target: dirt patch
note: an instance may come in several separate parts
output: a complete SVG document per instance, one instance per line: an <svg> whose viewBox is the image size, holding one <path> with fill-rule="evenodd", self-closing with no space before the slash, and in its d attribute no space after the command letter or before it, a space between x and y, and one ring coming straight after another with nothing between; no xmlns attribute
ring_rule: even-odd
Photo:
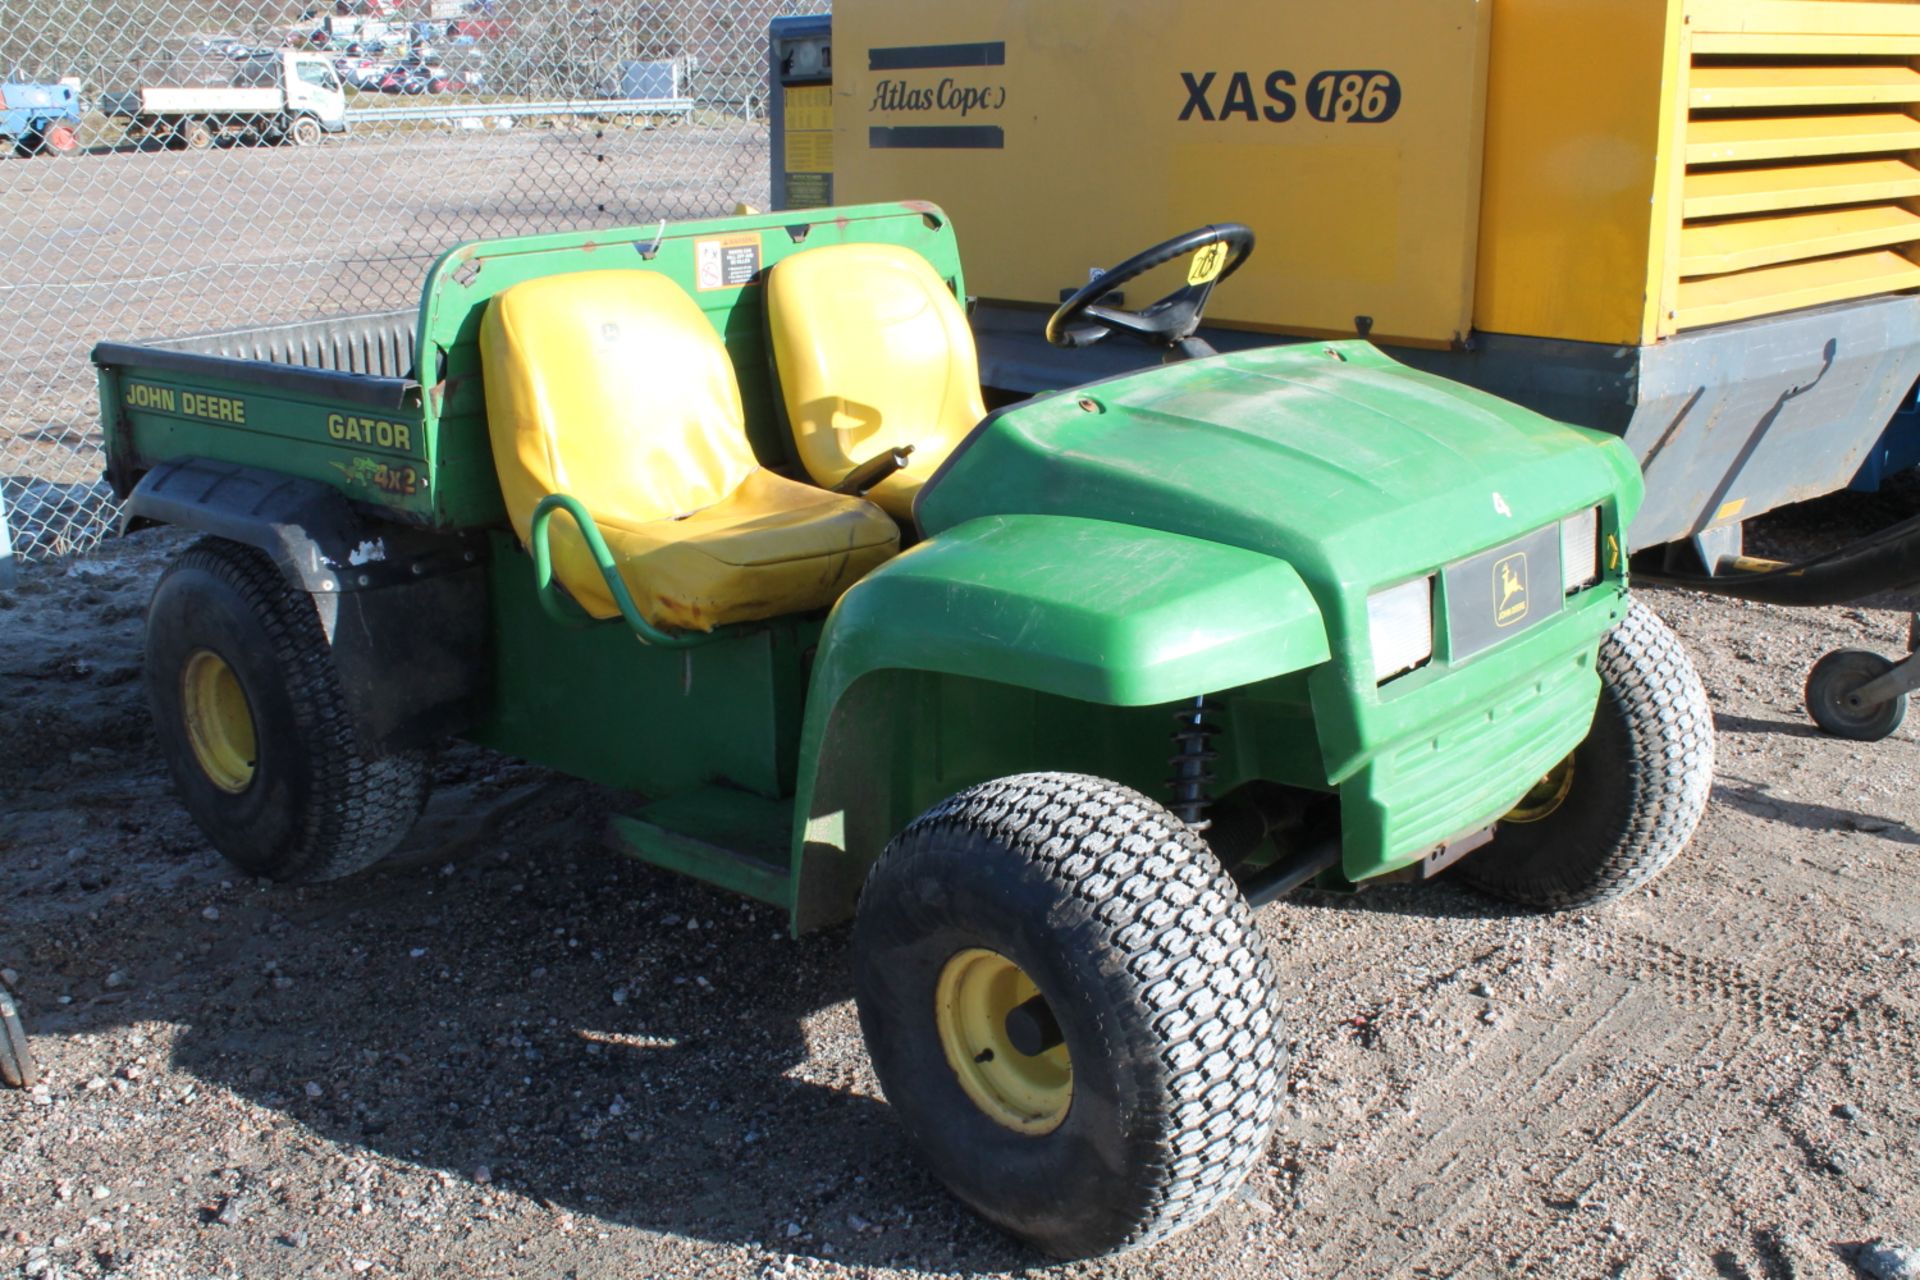
<svg viewBox="0 0 1920 1280"><path fill-rule="evenodd" d="M1042 1265L956 1207L909 1154L868 1071L849 998L844 932L790 942L776 913L616 857L601 846L607 794L470 747L442 755L429 822L394 864L338 884L293 890L241 878L210 852L172 798L147 723L139 671L140 609L179 536L147 532L88 559L27 566L20 591L0 598L0 967L12 971L46 1077L41 1092L0 1091L0 1275L898 1276L1024 1273ZM1871 748L1818 736L1799 708L1800 680L1819 654L1845 643L1902 652L1904 616L1870 608L1799 612L1648 591L1691 647L1716 704L1721 749L1714 803L1697 842L1652 890L1607 911L1561 917L1519 916L1449 885L1296 897L1261 912L1279 969L1292 1067L1278 1141L1242 1197L1203 1227L1155 1250L1066 1272L1102 1276L1851 1276L1864 1241L1920 1237L1920 749L1912 729ZM1826 546L1872 515L1839 498L1768 521L1757 548Z"/></svg>

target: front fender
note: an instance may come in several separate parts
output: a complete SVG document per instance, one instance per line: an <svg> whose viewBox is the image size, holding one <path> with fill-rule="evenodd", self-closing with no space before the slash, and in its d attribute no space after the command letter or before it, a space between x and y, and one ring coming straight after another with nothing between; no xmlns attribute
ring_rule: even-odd
<svg viewBox="0 0 1920 1280"><path fill-rule="evenodd" d="M1295 568L1269 555L1152 529L1074 517L1011 515L985 517L953 526L883 566L846 593L827 622L811 683L801 747L794 834L794 928L798 932L832 923L850 914L865 868L899 829L930 804L966 784L1034 764L1002 754L991 735L953 716L942 726L940 698L913 703L906 689L915 679L944 678L1043 694L1053 715L1073 706L1084 710L1089 735L1099 733L1102 708L1154 707L1320 665L1331 656L1320 612Z"/></svg>

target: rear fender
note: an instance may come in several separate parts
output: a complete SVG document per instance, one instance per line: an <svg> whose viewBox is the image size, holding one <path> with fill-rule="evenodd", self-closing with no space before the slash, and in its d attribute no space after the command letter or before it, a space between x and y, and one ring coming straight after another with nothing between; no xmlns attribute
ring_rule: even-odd
<svg viewBox="0 0 1920 1280"><path fill-rule="evenodd" d="M162 463L141 476L123 505L122 532L155 522L176 525L255 548L269 557L292 584L312 594L350 707L369 742L393 747L425 745L476 723L488 672L489 636L483 541L414 529L363 515L337 490L321 482L208 459L184 458Z"/></svg>
<svg viewBox="0 0 1920 1280"><path fill-rule="evenodd" d="M1155 530L1075 517L1011 515L980 518L944 531L876 570L844 596L827 622L812 678L802 738L793 841L793 926L797 934L850 916L866 869L893 835L932 803L973 782L1024 768L1063 767L1037 738L1085 742L1086 756L1101 757L1108 736L1137 712L1295 672L1327 662L1330 650L1319 610L1294 567L1269 555ZM1031 715L1039 736L998 723L997 712ZM1154 748L1164 761L1164 730L1156 721Z"/></svg>

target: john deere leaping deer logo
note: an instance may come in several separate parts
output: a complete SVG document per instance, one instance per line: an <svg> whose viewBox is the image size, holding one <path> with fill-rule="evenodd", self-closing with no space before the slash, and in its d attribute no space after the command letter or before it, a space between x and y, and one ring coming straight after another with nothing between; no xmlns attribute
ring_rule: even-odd
<svg viewBox="0 0 1920 1280"><path fill-rule="evenodd" d="M1500 559L1494 566L1494 610L1496 626L1507 627L1522 620L1527 616L1529 606L1527 559L1523 552Z"/></svg>

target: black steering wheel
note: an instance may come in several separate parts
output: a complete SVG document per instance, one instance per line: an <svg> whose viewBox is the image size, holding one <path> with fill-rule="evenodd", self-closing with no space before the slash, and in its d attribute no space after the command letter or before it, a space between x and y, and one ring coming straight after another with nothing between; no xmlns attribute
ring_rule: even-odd
<svg viewBox="0 0 1920 1280"><path fill-rule="evenodd" d="M1089 347L1118 330L1152 346L1207 355L1212 349L1193 351L1189 347L1206 347L1193 338L1215 285L1237 271L1254 249L1254 233L1242 223L1223 223L1202 227L1163 242L1136 255L1093 279L1061 304L1046 323L1046 340L1059 347ZM1151 270L1192 253L1185 285L1143 309L1127 310L1099 305L1097 301Z"/></svg>

